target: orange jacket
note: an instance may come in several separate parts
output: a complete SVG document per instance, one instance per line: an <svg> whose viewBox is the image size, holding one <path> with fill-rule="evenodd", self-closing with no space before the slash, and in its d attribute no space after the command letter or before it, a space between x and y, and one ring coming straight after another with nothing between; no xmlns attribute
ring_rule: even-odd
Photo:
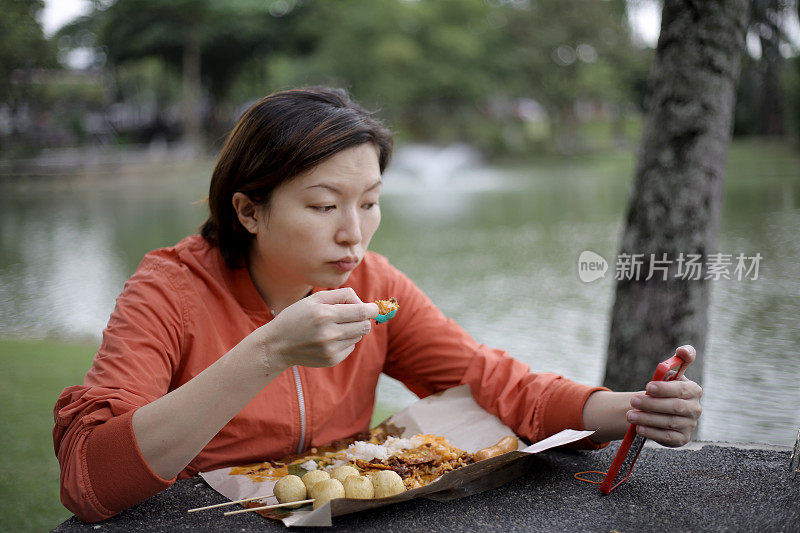
<svg viewBox="0 0 800 533"><path fill-rule="evenodd" d="M65 388L55 406L54 446L61 467L61 497L63 504L85 522L103 520L165 489L175 481L160 478L146 464L135 442L131 422L133 411L191 380L272 316L254 286L246 269L227 269L218 250L198 236L190 236L173 247L149 252L122 291L103 336L103 341L82 385ZM582 407L590 393L601 388L584 386L549 373L530 373L528 366L499 351L478 344L454 322L446 318L412 282L381 256L370 252L351 274L348 283L365 302L392 296L398 298L402 308L389 323L374 326L345 361L332 368L293 367L271 382L208 443L177 477L184 478L225 466L250 463L284 456L366 430L372 414L377 381L381 371L401 381L420 398L460 384L470 384L477 402L531 442L568 428L582 429ZM587 438L581 444L592 448Z"/></svg>

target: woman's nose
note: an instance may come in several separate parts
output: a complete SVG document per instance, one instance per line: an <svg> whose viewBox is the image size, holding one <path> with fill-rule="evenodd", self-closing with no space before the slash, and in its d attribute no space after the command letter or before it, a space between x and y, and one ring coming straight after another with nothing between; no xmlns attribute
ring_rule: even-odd
<svg viewBox="0 0 800 533"><path fill-rule="evenodd" d="M342 210L339 222L339 226L336 231L335 238L336 242L340 244L358 244L362 239L360 223L360 219L357 213L353 210Z"/></svg>

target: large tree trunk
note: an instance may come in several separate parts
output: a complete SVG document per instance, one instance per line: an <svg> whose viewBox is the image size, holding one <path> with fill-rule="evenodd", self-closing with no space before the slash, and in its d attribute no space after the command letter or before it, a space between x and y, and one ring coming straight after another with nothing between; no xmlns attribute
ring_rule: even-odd
<svg viewBox="0 0 800 533"><path fill-rule="evenodd" d="M703 351L706 343L709 282L705 280L684 279L677 274L679 254L701 254L704 266L708 254L715 252L727 152L732 127L735 93L748 16L748 0L666 0L663 7L661 32L649 84L648 108L633 188L629 201L620 254L642 254L640 276L617 269L616 297L613 309L604 385L616 390L640 390L651 376L657 363L673 353L675 347L691 342L698 350L698 360L690 373L693 379L700 381ZM658 262L666 254L666 263L652 265L669 267L665 275L658 271L647 282L651 261L651 253ZM699 277L706 278L705 265Z"/></svg>

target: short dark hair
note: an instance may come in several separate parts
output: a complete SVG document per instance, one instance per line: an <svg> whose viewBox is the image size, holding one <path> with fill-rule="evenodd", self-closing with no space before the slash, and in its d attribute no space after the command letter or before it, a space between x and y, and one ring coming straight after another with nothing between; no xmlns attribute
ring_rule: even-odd
<svg viewBox="0 0 800 533"><path fill-rule="evenodd" d="M384 171L391 157L393 141L391 132L377 119L353 101L345 90L325 87L309 87L273 93L254 104L244 113L230 134L220 154L211 179L208 201L210 215L199 231L207 241L218 246L227 264L233 269L245 264L253 236L240 223L232 203L233 194L241 191L258 204L267 204L275 188L282 183L310 170L328 158L348 148L366 143L373 143L378 151L380 171Z"/></svg>

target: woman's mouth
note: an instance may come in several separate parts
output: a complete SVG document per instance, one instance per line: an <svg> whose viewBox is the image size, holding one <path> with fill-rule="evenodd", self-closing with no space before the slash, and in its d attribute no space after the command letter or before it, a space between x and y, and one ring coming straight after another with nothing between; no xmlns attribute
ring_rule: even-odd
<svg viewBox="0 0 800 533"><path fill-rule="evenodd" d="M341 260L337 261L331 262L336 268L343 272L349 272L353 270L358 265L358 261L352 260Z"/></svg>

